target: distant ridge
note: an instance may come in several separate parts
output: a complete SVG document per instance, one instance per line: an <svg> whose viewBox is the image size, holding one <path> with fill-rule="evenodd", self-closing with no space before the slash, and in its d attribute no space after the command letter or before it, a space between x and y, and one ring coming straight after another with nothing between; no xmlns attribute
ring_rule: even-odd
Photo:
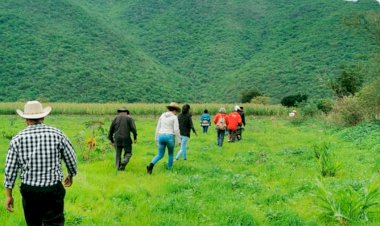
<svg viewBox="0 0 380 226"><path fill-rule="evenodd" d="M170 1L140 0L108 1L96 0L33 0L1 0L0 8L0 101L14 101L40 98L52 101L79 102L239 102L241 93L245 90L256 88L277 102L284 96L302 92L315 99L332 95L321 80L338 75L341 67L354 65L360 67L368 80L377 75L376 58L380 45L359 27L347 26L347 22L354 16L365 18L369 15L380 13L380 9L376 1L359 1L354 4L349 4L343 1L303 0L287 1L283 0L269 1L258 0L246 2L222 1Z"/></svg>

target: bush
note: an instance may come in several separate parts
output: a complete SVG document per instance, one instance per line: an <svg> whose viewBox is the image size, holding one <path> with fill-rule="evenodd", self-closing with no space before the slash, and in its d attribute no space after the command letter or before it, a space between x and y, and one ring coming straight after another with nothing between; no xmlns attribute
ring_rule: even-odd
<svg viewBox="0 0 380 226"><path fill-rule="evenodd" d="M241 95L242 96L241 98L241 102L244 103L248 103L254 98L258 96L261 96L262 95L260 91L255 88L253 89L252 89L248 91L243 92Z"/></svg>
<svg viewBox="0 0 380 226"><path fill-rule="evenodd" d="M281 101L281 104L284 106L291 107L298 106L296 105L302 102L306 102L308 98L308 96L306 95L296 94L298 95L292 95L284 97Z"/></svg>
<svg viewBox="0 0 380 226"><path fill-rule="evenodd" d="M365 119L364 114L360 101L357 97L353 96L349 96L351 97L344 97L338 100L330 116L332 120L345 126L353 126L358 124Z"/></svg>
<svg viewBox="0 0 380 226"><path fill-rule="evenodd" d="M267 105L271 104L271 98L266 96L258 96L253 98L252 98L250 102L254 104L258 104Z"/></svg>
<svg viewBox="0 0 380 226"><path fill-rule="evenodd" d="M348 96L353 95L359 91L363 83L363 75L358 68L353 67L351 68L343 68L343 69L340 75L334 80L330 81L330 84L329 84L331 88L339 98L341 98L345 96Z"/></svg>
<svg viewBox="0 0 380 226"><path fill-rule="evenodd" d="M299 108L303 116L312 116L316 115L319 111L319 110L316 103L312 102L302 102L299 104Z"/></svg>
<svg viewBox="0 0 380 226"><path fill-rule="evenodd" d="M330 99L322 99L318 101L317 106L318 109L326 114L327 114L333 110L334 106L334 101Z"/></svg>
<svg viewBox="0 0 380 226"><path fill-rule="evenodd" d="M357 96L362 106L363 112L364 113L366 118L371 119L375 119L377 115L378 117L380 114L380 78L378 78L378 79L366 86L359 92Z"/></svg>

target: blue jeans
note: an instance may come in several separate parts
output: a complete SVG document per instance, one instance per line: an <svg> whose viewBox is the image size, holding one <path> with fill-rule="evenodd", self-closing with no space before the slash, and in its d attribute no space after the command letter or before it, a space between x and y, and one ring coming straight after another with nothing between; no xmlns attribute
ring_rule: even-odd
<svg viewBox="0 0 380 226"><path fill-rule="evenodd" d="M187 158L187 143L189 139L189 137L185 136L181 136L181 148L179 152L177 153L176 158L178 160L182 154L184 160L188 159Z"/></svg>
<svg viewBox="0 0 380 226"><path fill-rule="evenodd" d="M209 126L202 126L203 130L203 133L207 133L208 129Z"/></svg>
<svg viewBox="0 0 380 226"><path fill-rule="evenodd" d="M222 147L224 138L225 136L225 130L221 130L217 129L217 145L221 147Z"/></svg>
<svg viewBox="0 0 380 226"><path fill-rule="evenodd" d="M164 157L166 146L168 149L168 168L171 169L173 164L173 158L175 142L175 136L172 134L159 134L158 137L158 153L153 159L151 162L151 163L155 164Z"/></svg>

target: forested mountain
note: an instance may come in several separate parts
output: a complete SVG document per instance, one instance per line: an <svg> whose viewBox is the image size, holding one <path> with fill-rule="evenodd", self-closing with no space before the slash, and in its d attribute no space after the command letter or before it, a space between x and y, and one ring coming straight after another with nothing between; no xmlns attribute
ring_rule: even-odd
<svg viewBox="0 0 380 226"><path fill-rule="evenodd" d="M380 6L376 1L364 0L355 3L338 0L253 0L249 1L161 0L1 0L0 8L0 101L11 101L44 98L50 101L81 102L167 102L171 101L186 102L230 102L239 101L241 92L255 88L277 101L287 95L302 93L316 98L331 95L321 80L338 75L341 66L358 66L368 79L378 75L376 56L379 52L379 45L362 26L353 26L353 21L364 21L372 15L380 15Z"/></svg>

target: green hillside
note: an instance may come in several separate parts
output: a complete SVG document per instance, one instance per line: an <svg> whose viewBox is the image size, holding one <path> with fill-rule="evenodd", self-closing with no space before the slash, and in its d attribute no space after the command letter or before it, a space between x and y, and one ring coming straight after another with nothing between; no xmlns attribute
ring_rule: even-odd
<svg viewBox="0 0 380 226"><path fill-rule="evenodd" d="M39 98L45 98L51 101L97 102L167 102L173 100L181 102L237 102L242 91L254 87L277 100L286 95L301 92L313 97L330 96L326 87L321 86L320 77L337 76L340 66L359 65L368 78L378 75L374 58L379 51L379 45L366 31L345 25L355 15L365 18L369 14L380 15L380 5L375 1L361 1L354 3L340 1L304 0L286 1L282 0L270 1L259 0L249 1L171 1L137 0L108 1L98 0L58 0L52 1L2 0L0 6L0 101L12 101Z"/></svg>

